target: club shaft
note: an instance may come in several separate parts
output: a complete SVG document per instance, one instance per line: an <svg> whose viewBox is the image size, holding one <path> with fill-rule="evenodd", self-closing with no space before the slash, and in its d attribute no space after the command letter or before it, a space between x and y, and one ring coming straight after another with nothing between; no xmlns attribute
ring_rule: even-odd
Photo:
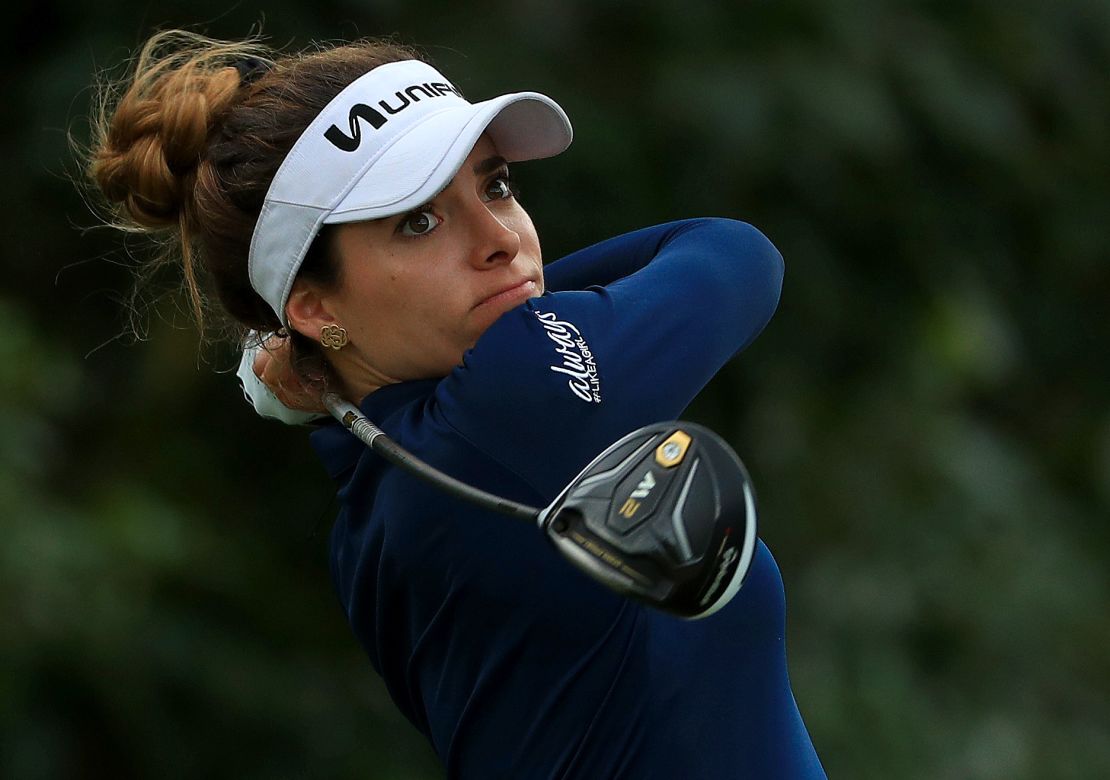
<svg viewBox="0 0 1110 780"><path fill-rule="evenodd" d="M491 510L535 523L541 510L484 491L462 482L442 472L418 458L388 437L383 431L361 413L358 408L332 393L326 393L323 400L328 412L375 452L390 462L427 481L452 495Z"/></svg>

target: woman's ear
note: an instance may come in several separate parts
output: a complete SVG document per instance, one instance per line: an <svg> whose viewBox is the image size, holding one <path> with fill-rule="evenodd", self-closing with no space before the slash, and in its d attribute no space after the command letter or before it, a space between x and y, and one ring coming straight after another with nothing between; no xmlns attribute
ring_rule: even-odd
<svg viewBox="0 0 1110 780"><path fill-rule="evenodd" d="M299 279L294 281L285 309L290 327L305 336L314 340L319 340L322 327L337 323L325 298L315 284Z"/></svg>

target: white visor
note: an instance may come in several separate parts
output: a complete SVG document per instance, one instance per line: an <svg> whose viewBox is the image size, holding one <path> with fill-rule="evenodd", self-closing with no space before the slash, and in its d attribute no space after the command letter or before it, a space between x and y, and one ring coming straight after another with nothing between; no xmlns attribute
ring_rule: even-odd
<svg viewBox="0 0 1110 780"><path fill-rule="evenodd" d="M291 149L273 179L254 230L249 256L251 286L273 307L283 325L288 325L284 309L294 280L310 245L322 225L369 220L405 213L429 201L449 184L483 132L488 132L500 155L510 162L550 157L568 148L572 138L571 124L561 107L545 95L532 92L511 93L472 105L437 71L426 63L412 60L381 65L345 87L310 124Z"/></svg>

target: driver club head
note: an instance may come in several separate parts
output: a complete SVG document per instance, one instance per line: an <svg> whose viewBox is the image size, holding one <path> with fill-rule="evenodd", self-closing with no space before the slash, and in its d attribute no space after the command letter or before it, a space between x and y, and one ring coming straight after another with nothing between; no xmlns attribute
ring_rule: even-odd
<svg viewBox="0 0 1110 780"><path fill-rule="evenodd" d="M588 574L621 593L662 610L687 619L703 618L721 609L737 593L751 565L756 545L756 515L754 491L746 470L732 448L715 432L694 423L674 421L652 424L629 433L597 456L537 518L541 529L566 558Z"/></svg>

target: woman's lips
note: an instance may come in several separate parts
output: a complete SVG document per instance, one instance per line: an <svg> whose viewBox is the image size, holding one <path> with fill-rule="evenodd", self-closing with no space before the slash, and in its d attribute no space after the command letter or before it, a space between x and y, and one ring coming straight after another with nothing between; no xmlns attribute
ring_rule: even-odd
<svg viewBox="0 0 1110 780"><path fill-rule="evenodd" d="M531 280L525 280L520 283L491 296L480 303L474 308L496 307L505 306L506 310L520 304L529 299L538 295L538 286Z"/></svg>

